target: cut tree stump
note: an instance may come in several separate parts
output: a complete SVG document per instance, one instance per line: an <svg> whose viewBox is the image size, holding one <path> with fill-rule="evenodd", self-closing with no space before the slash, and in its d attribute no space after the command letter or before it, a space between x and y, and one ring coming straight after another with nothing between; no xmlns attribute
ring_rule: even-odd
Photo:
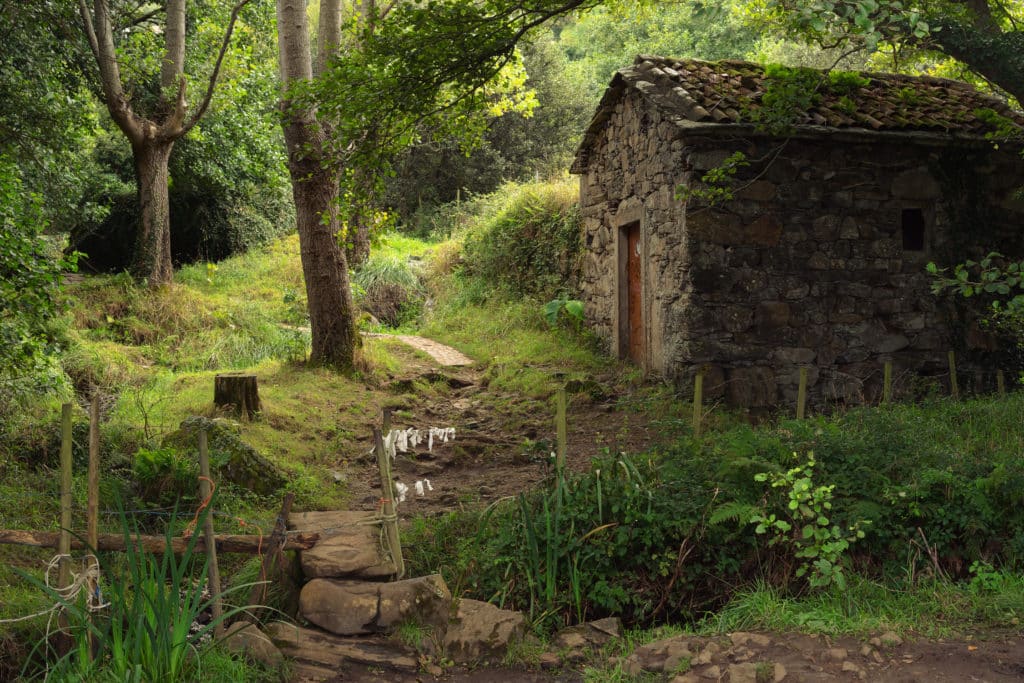
<svg viewBox="0 0 1024 683"><path fill-rule="evenodd" d="M214 404L219 408L229 408L233 410L235 415L243 419L252 419L261 409L256 375L244 373L224 373L215 375L214 390Z"/></svg>

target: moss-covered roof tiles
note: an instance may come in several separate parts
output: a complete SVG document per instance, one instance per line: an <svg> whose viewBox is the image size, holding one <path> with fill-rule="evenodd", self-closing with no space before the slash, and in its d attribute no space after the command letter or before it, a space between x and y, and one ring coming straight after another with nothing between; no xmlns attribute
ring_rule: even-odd
<svg viewBox="0 0 1024 683"><path fill-rule="evenodd" d="M748 62L727 60L716 62L640 55L632 65L617 72L585 136L572 170L584 169L586 152L595 135L601 130L623 92L631 87L685 128L705 124L711 130L716 124L749 125L756 133L779 134L766 126L765 120L778 116L779 107L770 107L772 88L778 89L786 78L799 77L812 88L805 108L789 109L785 115L788 125L800 135L838 131L921 135L978 140L999 132L1000 125L1024 129L1024 117L1000 99L980 92L966 83L946 79L878 73L832 74L806 69L779 72Z"/></svg>

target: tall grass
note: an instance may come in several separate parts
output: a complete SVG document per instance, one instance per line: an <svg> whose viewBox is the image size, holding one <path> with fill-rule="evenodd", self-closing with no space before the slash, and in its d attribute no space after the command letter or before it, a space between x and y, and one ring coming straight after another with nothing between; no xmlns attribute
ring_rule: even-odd
<svg viewBox="0 0 1024 683"><path fill-rule="evenodd" d="M212 645L212 633L226 620L240 612L240 608L229 610L219 617L200 625L199 616L211 607L212 600L206 592L206 556L194 553L198 534L193 534L180 558L171 549L175 516L165 533L165 550L158 556L143 550L134 539L140 530L122 512L121 521L126 552L120 557L107 556L103 562L102 598L108 606L100 612L89 611L82 596L72 603L31 575L21 574L62 606L75 644L71 651L54 662L49 640L39 643L50 661L47 678L57 680L105 680L134 683L191 681L201 677L204 655Z"/></svg>

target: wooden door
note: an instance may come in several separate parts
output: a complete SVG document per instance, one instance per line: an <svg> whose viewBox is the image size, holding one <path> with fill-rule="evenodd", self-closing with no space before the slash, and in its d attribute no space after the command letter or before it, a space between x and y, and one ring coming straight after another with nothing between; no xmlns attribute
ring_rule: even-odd
<svg viewBox="0 0 1024 683"><path fill-rule="evenodd" d="M627 250L626 269L628 332L627 352L630 359L639 365L644 365L644 346L645 336L643 327L642 304L642 281L641 274L642 270L640 232L639 224L635 223L627 227Z"/></svg>

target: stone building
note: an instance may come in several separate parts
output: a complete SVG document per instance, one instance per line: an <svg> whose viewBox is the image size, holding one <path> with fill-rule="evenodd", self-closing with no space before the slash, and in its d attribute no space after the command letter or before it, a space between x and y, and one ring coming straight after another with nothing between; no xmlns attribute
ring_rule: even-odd
<svg viewBox="0 0 1024 683"><path fill-rule="evenodd" d="M997 342L956 299L933 296L925 266L929 261L948 266L995 249L1012 256L1024 255L1024 203L1017 200L1024 164L1009 144L996 145L993 137L1020 126L1024 120L1001 101L954 81L883 74L816 74L808 81L808 71L769 72L751 63L727 61L714 63L643 56L614 76L579 149L571 172L579 175L584 241L581 287L589 322L616 354L684 385L702 367L706 392L744 407L766 407L794 401L801 367L807 369L810 401L819 405L877 399L884 361L893 361L897 392L948 380L948 350L957 352L962 388L986 388L1001 357ZM804 78L805 108L775 94L794 78ZM716 184L712 176L737 151L746 161ZM731 192L712 202L709 192L717 188Z"/></svg>

